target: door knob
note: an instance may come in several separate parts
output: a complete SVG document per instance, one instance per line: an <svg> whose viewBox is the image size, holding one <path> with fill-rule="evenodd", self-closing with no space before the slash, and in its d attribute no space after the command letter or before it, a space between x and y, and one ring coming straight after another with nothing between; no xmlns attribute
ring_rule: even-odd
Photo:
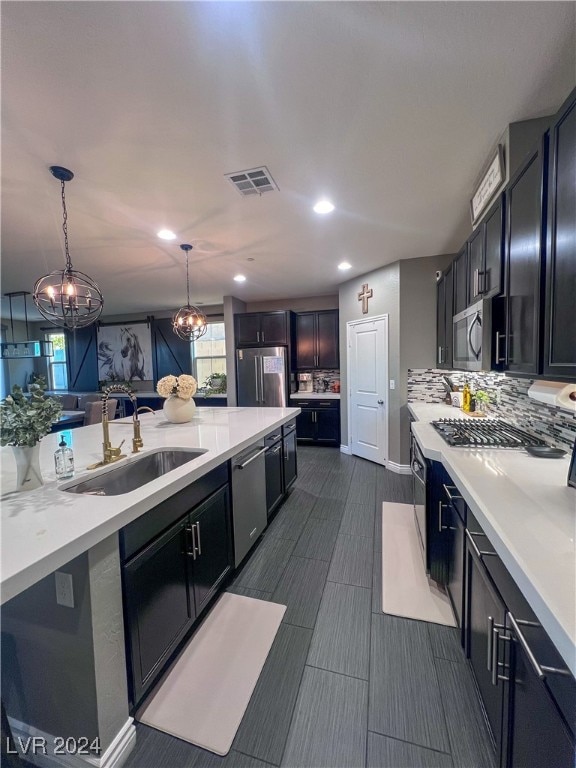
<svg viewBox="0 0 576 768"><path fill-rule="evenodd" d="M377 401L379 405L381 405L385 402L383 400L379 400Z"/></svg>

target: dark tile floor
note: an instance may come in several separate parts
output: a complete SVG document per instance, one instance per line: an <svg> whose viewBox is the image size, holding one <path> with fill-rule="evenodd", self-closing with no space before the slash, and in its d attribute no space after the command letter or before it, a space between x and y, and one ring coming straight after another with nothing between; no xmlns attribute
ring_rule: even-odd
<svg viewBox="0 0 576 768"><path fill-rule="evenodd" d="M148 727L137 725L137 744L125 768L264 768L269 765L300 768L493 768L495 759L468 664L460 648L456 629L384 615L380 609L381 582L381 501L410 502L411 477L398 475L361 459L341 454L338 449L299 447L299 475L296 486L229 589L234 592L287 605L285 616L230 752L224 759Z"/></svg>

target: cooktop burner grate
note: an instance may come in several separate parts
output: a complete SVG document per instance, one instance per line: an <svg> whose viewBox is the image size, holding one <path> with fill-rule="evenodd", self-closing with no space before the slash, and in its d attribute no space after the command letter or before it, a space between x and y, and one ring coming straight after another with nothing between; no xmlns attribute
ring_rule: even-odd
<svg viewBox="0 0 576 768"><path fill-rule="evenodd" d="M457 447L476 447L519 448L534 445L543 446L547 445L544 441L500 419L492 419L481 422L464 419L440 419L431 423L449 445Z"/></svg>

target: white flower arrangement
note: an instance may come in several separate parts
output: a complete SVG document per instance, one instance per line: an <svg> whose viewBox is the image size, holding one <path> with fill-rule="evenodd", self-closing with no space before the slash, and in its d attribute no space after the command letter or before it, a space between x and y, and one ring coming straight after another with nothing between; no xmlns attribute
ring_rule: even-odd
<svg viewBox="0 0 576 768"><path fill-rule="evenodd" d="M188 400L193 397L197 390L197 381L193 376L184 374L179 376L169 375L159 380L156 389L160 397L167 398L174 394L181 399Z"/></svg>

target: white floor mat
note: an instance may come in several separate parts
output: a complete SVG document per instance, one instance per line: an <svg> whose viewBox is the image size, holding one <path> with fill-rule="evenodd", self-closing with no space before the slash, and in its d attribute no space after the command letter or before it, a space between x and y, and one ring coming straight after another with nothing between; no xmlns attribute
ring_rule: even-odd
<svg viewBox="0 0 576 768"><path fill-rule="evenodd" d="M224 592L200 628L180 655L169 673L162 681L135 719L143 723L220 755L228 753L286 610L286 606Z"/></svg>
<svg viewBox="0 0 576 768"><path fill-rule="evenodd" d="M384 613L451 626L456 626L449 598L426 576L421 547L418 538L412 505L388 502L383 502L382 509L382 608Z"/></svg>

